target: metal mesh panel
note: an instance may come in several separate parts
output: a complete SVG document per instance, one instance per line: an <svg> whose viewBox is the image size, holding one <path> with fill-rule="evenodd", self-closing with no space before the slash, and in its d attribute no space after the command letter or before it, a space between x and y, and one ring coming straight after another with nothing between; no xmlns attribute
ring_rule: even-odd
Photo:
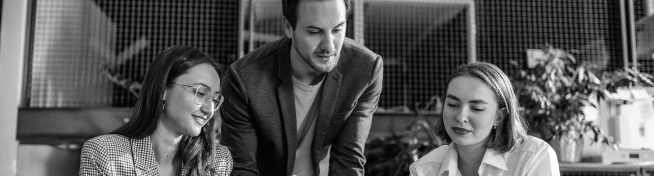
<svg viewBox="0 0 654 176"><path fill-rule="evenodd" d="M57 1L37 0L35 4L35 18L33 24L33 37L29 87L29 107L49 107L132 106L135 102L135 89L140 83L147 67L156 54L164 49L173 45L193 45L222 63L230 63L237 59L238 19L239 1L217 1L209 0L187 1L138 1L116 0L63 0Z"/></svg>
<svg viewBox="0 0 654 176"><path fill-rule="evenodd" d="M641 166L637 165L631 165L627 164L623 165L607 165L599 163L560 163L559 166L561 175L564 176L641 176Z"/></svg>
<svg viewBox="0 0 654 176"><path fill-rule="evenodd" d="M654 7L654 1L648 0L635 0L634 3L634 13L635 27L636 35L635 34L636 41L636 50L639 67L640 71L651 74L654 74L654 17L652 12Z"/></svg>
<svg viewBox="0 0 654 176"><path fill-rule="evenodd" d="M640 175L638 171L562 171L560 176L640 176Z"/></svg>
<svg viewBox="0 0 654 176"><path fill-rule="evenodd" d="M560 0L527 1L517 0L505 0L501 1L476 1L478 34L478 60L494 63L509 74L514 74L516 70L523 68L526 64L526 49L543 48L548 45L567 50L581 60L594 62L609 70L614 70L623 66L623 48L621 35L620 6L619 1L607 0L578 0L572 1ZM512 61L517 62L518 67L513 66Z"/></svg>
<svg viewBox="0 0 654 176"><path fill-rule="evenodd" d="M427 102L432 95L444 96L445 90L445 82L451 69L468 61L468 14L469 6L465 4L441 3L437 1L365 1L365 26L364 31L365 45L382 56L384 60L384 78L382 95L379 104L381 110L386 109L386 112L397 112L407 109L402 107L411 107L417 102Z"/></svg>

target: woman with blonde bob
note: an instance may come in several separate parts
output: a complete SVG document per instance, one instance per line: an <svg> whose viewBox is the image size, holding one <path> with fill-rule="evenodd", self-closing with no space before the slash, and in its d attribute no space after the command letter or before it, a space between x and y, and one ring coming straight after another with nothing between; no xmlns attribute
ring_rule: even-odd
<svg viewBox="0 0 654 176"><path fill-rule="evenodd" d="M144 78L143 86L134 110L134 114L129 122L110 134L99 136L89 140L83 145L79 175L190 175L194 176L205 175L230 175L232 168L232 158L229 150L224 146L218 144L213 115L220 108L223 98L220 92L220 84L224 69L207 55L192 47L184 46L173 46L161 52L149 66Z"/></svg>
<svg viewBox="0 0 654 176"><path fill-rule="evenodd" d="M545 142L537 138L526 135L526 128L513 87L508 77L497 67L489 63L477 62L461 66L451 74L447 81L447 90L441 116L441 120L436 129L436 134L449 144L437 148L413 163L410 167L411 176L464 176L489 175L493 176L560 175L556 155L551 147Z"/></svg>

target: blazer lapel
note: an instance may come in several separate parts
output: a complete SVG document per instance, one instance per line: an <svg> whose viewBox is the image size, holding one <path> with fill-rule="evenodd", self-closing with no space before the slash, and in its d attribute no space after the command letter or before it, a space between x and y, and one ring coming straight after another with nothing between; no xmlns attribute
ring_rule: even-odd
<svg viewBox="0 0 654 176"><path fill-rule="evenodd" d="M140 139L130 138L132 154L135 166L136 175L158 175L158 172L156 163L154 153L151 142L150 136Z"/></svg>
<svg viewBox="0 0 654 176"><path fill-rule="evenodd" d="M321 156L322 148L327 131L328 131L335 104L338 97L341 85L342 77L341 73L335 69L333 71L329 72L324 80L322 89L322 95L320 101L320 108L318 114L314 136L314 139L312 143L312 154L314 158L314 166L318 166L318 163L320 160L319 156Z"/></svg>
<svg viewBox="0 0 654 176"><path fill-rule="evenodd" d="M277 63L278 77L283 83L277 87L277 94L282 114L281 120L283 121L282 125L285 133L287 150L287 175L293 172L294 161L297 147L297 133L295 107L293 90L292 73L291 74L292 69L290 61L290 49L291 39L286 38L279 47L280 54L278 56Z"/></svg>

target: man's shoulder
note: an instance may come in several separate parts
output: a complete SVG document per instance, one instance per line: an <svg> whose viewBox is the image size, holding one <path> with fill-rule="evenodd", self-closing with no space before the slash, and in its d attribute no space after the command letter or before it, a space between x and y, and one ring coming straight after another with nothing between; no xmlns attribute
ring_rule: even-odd
<svg viewBox="0 0 654 176"><path fill-rule="evenodd" d="M243 70L245 68L255 65L268 65L272 63L275 59L270 58L276 58L280 51L281 44L288 38L281 38L281 39L271 42L265 44L251 51L244 56L233 63L229 66L233 69L237 71Z"/></svg>
<svg viewBox="0 0 654 176"><path fill-rule="evenodd" d="M370 61L378 59L379 55L375 53L369 49L358 42L348 38L345 38L344 43L343 41L342 51L341 53L346 57L356 57L358 61L359 60L365 60Z"/></svg>
<svg viewBox="0 0 654 176"><path fill-rule="evenodd" d="M381 72L383 64L382 57L360 44L350 39L346 38L343 45L341 50L341 54L337 68L345 77L352 76L354 75L356 78L350 81L356 82L360 82L360 79L374 79L377 75L381 75Z"/></svg>

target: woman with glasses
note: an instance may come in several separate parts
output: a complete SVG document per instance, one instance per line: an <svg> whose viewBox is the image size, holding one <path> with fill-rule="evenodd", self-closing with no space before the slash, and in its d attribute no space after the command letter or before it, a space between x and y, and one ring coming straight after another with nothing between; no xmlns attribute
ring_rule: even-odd
<svg viewBox="0 0 654 176"><path fill-rule="evenodd" d="M220 84L223 73L223 68L212 60L209 56L192 47L184 46L173 46L161 52L150 65L145 75L142 88L136 105L134 114L129 122L110 134L99 136L89 140L83 145L81 157L80 175L229 175L232 169L232 160L231 155L227 148L218 144L214 114L220 108L223 98L220 92Z"/></svg>

